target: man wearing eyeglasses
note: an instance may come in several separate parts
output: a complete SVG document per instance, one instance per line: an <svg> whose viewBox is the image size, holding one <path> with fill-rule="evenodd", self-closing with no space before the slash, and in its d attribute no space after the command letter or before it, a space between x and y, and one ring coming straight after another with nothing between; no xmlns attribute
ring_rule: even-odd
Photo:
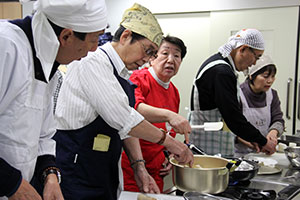
<svg viewBox="0 0 300 200"><path fill-rule="evenodd" d="M255 29L244 29L229 38L228 42L219 48L218 53L214 54L203 63L198 72L192 89L191 102L191 109L189 118L190 124L202 124L205 122L224 121L226 124L224 130L213 132L206 132L202 130L192 130L190 137L190 141L197 146L202 147L207 154L215 154L220 153L224 156L233 156L234 152L234 134L255 145L257 153L261 151L270 154L274 154L276 145L274 141L266 138L253 126L246 120L239 105L239 93L238 72L247 70L251 66L260 58L264 51L264 40L261 33Z"/></svg>
<svg viewBox="0 0 300 200"><path fill-rule="evenodd" d="M59 95L55 114L58 124L58 130L54 138L57 143L57 155L56 160L63 178L61 184L62 191L66 199L98 199L113 200L117 199L118 187L123 180L119 174L121 170L118 165L122 149L122 145L124 141L124 148L131 162L134 166L135 177L143 192L159 193L159 190L153 179L147 172L144 165L138 140L127 142L126 138L131 135L151 142L164 145L181 162L193 165L193 156L190 150L182 143L165 134L145 120L133 107L135 103L134 92L134 86L128 82L130 74L128 70L133 70L142 65L155 55L163 37L161 29L156 19L148 9L138 4L134 4L132 8L125 11L120 27L116 32L111 43L107 43L80 61L72 63L68 70Z"/></svg>

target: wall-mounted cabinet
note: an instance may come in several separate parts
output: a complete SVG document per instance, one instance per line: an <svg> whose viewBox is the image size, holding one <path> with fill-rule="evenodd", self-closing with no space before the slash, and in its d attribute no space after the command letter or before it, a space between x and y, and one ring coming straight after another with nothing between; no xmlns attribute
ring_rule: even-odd
<svg viewBox="0 0 300 200"><path fill-rule="evenodd" d="M0 5L0 19L15 19L22 18L22 5L18 2L1 2Z"/></svg>

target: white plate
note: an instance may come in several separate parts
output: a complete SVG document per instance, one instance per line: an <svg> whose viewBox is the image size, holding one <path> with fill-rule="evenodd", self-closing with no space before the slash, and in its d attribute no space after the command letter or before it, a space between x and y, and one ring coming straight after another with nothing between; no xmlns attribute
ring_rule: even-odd
<svg viewBox="0 0 300 200"><path fill-rule="evenodd" d="M272 167L270 166L260 166L260 167L257 174L260 175L267 175L280 173L282 170L283 169L277 166Z"/></svg>
<svg viewBox="0 0 300 200"><path fill-rule="evenodd" d="M148 196L156 198L158 200L184 200L184 197L168 195L164 194L145 194ZM138 196L138 194L141 194L137 192L122 191L118 200L136 200Z"/></svg>

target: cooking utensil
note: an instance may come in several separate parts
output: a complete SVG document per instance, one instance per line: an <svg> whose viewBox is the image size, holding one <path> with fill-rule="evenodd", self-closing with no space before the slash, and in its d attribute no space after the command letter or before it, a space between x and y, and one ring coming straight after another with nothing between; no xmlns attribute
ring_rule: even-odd
<svg viewBox="0 0 300 200"><path fill-rule="evenodd" d="M222 192L227 188L229 179L229 172L226 166L229 162L225 159L220 157L205 155L194 155L194 167L199 164L202 168L191 168L187 166L181 165L176 160L174 157L170 159L170 163L173 165L172 172L173 183L179 190L184 191L195 191L203 193L207 193L214 194Z"/></svg>
<svg viewBox="0 0 300 200"><path fill-rule="evenodd" d="M300 147L298 146L294 147L287 147L284 151L286 156L290 162L293 167L300 168Z"/></svg>
<svg viewBox="0 0 300 200"><path fill-rule="evenodd" d="M184 143L193 151L198 154L203 155L207 155L202 149L197 147L193 144L191 144L185 143L185 140Z"/></svg>
<svg viewBox="0 0 300 200"><path fill-rule="evenodd" d="M218 131L223 128L223 122L206 122L202 125L191 125L191 128L194 129L204 129L204 131Z"/></svg>

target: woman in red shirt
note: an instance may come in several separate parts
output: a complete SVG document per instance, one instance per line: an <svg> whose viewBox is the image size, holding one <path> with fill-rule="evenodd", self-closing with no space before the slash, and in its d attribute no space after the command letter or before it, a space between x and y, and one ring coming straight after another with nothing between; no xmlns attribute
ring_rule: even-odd
<svg viewBox="0 0 300 200"><path fill-rule="evenodd" d="M150 67L134 71L130 78L133 83L137 85L135 92L135 97L136 101L135 108L138 111L150 122L157 127L163 129L167 132L169 130L166 126L168 122L173 129L169 133L175 138L175 133L174 129L179 133L184 133L188 142L187 134L191 132L191 127L186 119L178 114L179 108L180 97L177 89L171 81L171 78L177 74L182 60L186 53L186 48L182 40L178 38L170 36L166 36L163 40L158 51L157 56L154 60L149 60ZM145 164L149 173L155 180L161 192L163 189L163 177L168 174L171 168L171 165L166 158L163 151L165 150L162 145L156 144L140 139L140 144L143 156L141 159L130 162L124 151L122 154L122 166L124 177L124 189L128 191L133 191L138 192L140 187L135 181L132 168L133 168L140 164Z"/></svg>

